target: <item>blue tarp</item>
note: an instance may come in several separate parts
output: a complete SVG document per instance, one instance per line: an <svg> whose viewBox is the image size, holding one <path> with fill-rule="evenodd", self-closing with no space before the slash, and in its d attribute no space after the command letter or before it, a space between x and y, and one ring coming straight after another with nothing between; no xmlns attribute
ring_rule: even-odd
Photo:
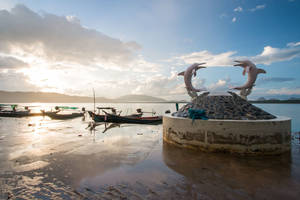
<svg viewBox="0 0 300 200"><path fill-rule="evenodd" d="M190 118L193 120L193 123L195 119L209 120L208 119L206 115L205 110L199 109L194 109L190 108L188 109L189 117Z"/></svg>

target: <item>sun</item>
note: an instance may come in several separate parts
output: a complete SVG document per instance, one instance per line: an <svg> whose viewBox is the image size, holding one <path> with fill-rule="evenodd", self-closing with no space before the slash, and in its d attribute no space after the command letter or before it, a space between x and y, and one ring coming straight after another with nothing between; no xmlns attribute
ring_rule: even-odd
<svg viewBox="0 0 300 200"><path fill-rule="evenodd" d="M23 69L22 72L28 77L27 81L31 84L39 88L43 91L50 91L57 92L63 90L64 81L63 80L60 75L62 73L58 70L55 70L49 69L46 67L29 67L31 68Z"/></svg>

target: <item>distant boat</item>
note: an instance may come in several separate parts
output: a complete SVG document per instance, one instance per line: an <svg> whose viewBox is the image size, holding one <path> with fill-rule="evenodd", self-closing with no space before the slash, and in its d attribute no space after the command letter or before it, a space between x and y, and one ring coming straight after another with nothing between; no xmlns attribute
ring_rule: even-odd
<svg viewBox="0 0 300 200"><path fill-rule="evenodd" d="M72 113L64 114L57 112L44 112L44 115L50 117L52 119L62 120L71 119L84 116L84 113Z"/></svg>
<svg viewBox="0 0 300 200"><path fill-rule="evenodd" d="M62 106L56 106L55 108L56 112L47 112L41 111L45 114L43 115L50 117L52 119L62 120L71 119L79 117L83 117L85 113L85 109L83 106L82 111L82 112L74 112L70 113L67 111L68 112L64 112L64 110L76 110L78 111L78 107Z"/></svg>
<svg viewBox="0 0 300 200"><path fill-rule="evenodd" d="M4 111L0 111L0 117L8 117L19 118L24 117L41 116L46 115L50 113L55 113L58 111L53 112L49 112L41 113L43 112L37 113L31 113L30 110L20 111L12 111L2 110Z"/></svg>
<svg viewBox="0 0 300 200"><path fill-rule="evenodd" d="M16 118L27 117L38 116L42 116L46 113L48 113L50 112L45 112L45 113L41 112L37 112L37 113L31 111L28 107L29 106L24 106L25 110L18 110L15 108L19 106L15 104L0 104L0 117L11 117ZM11 108L11 110L6 110L9 108ZM54 111L57 112L59 111Z"/></svg>
<svg viewBox="0 0 300 200"><path fill-rule="evenodd" d="M30 116L29 113L30 113L29 109L28 111L11 111L3 110L1 111L0 112L0 117L15 117L17 118Z"/></svg>

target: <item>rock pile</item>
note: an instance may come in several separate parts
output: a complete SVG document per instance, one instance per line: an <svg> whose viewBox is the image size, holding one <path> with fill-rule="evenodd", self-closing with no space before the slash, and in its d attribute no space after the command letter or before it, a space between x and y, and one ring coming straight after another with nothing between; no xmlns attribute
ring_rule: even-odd
<svg viewBox="0 0 300 200"><path fill-rule="evenodd" d="M209 95L209 91L193 99L192 102L185 105L176 112L171 115L181 117L188 117L188 108L196 109L200 109L205 110L206 116L210 119L238 120L258 120L273 119L277 117L253 105L236 94L232 92L228 92L228 94L224 95Z"/></svg>

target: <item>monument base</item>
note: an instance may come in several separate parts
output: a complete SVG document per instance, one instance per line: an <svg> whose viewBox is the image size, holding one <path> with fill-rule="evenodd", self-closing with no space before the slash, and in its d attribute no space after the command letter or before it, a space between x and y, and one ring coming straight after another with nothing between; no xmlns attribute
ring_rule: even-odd
<svg viewBox="0 0 300 200"><path fill-rule="evenodd" d="M181 147L190 148L210 152L225 152L242 154L247 155L272 155L281 154L290 150L291 142L291 119L286 117L278 117L274 119L258 120L225 120L219 119L199 120L199 119L192 121L192 119L168 115L163 116L163 137L164 141Z"/></svg>

